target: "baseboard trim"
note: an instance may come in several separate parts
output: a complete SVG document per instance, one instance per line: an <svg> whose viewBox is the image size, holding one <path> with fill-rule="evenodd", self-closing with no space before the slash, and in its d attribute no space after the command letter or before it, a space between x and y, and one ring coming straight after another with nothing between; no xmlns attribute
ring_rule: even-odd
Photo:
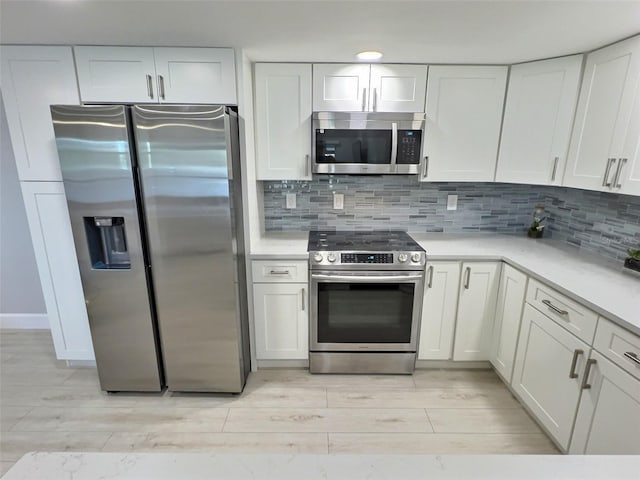
<svg viewBox="0 0 640 480"><path fill-rule="evenodd" d="M416 360L416 369L491 369L492 367L489 361L463 361L441 360Z"/></svg>
<svg viewBox="0 0 640 480"><path fill-rule="evenodd" d="M47 314L33 314L11 313L2 313L0 316L0 329L43 329L50 330Z"/></svg>
<svg viewBox="0 0 640 480"><path fill-rule="evenodd" d="M290 360L257 360L257 369L284 368L302 368L309 369L309 359L292 359Z"/></svg>

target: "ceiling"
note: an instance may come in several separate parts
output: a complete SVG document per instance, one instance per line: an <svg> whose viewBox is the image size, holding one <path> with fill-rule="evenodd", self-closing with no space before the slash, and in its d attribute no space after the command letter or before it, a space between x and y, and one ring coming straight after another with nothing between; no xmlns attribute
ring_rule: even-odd
<svg viewBox="0 0 640 480"><path fill-rule="evenodd" d="M284 1L201 1L179 0L142 1L94 0L0 0L0 41L5 44L53 44L175 46L226 46L244 49L251 60L272 61L353 62L355 53L365 49L377 49L384 52L383 62L424 63L512 63L588 51L640 32L640 1L456 1L410 1L394 0L342 1L310 0Z"/></svg>

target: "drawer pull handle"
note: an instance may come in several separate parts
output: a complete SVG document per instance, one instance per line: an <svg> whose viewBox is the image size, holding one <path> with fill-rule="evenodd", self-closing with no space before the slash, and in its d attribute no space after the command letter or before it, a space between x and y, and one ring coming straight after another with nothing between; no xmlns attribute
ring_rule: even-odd
<svg viewBox="0 0 640 480"><path fill-rule="evenodd" d="M583 389L590 389L592 385L588 383L588 379L590 374L590 372L592 365L596 364L598 362L594 359L588 359L586 365L581 387Z"/></svg>
<svg viewBox="0 0 640 480"><path fill-rule="evenodd" d="M281 271L272 270L268 273L271 275L289 275L290 273L290 271L289 270L285 270Z"/></svg>
<svg viewBox="0 0 640 480"><path fill-rule="evenodd" d="M580 349L575 349L574 352L570 370L569 378L578 378L578 374L575 372L575 368L577 364L578 357L583 354L584 354L584 351Z"/></svg>
<svg viewBox="0 0 640 480"><path fill-rule="evenodd" d="M469 289L470 283L470 279L471 269L470 267L466 267L465 272L465 276L464 287L465 289Z"/></svg>
<svg viewBox="0 0 640 480"><path fill-rule="evenodd" d="M545 299L541 301L544 304L552 310L561 315L568 315L569 312L561 309L552 304L550 300Z"/></svg>
<svg viewBox="0 0 640 480"><path fill-rule="evenodd" d="M637 354L636 354L633 352L626 352L624 353L624 357L625 357L633 362L637 365L640 366L640 359Z"/></svg>

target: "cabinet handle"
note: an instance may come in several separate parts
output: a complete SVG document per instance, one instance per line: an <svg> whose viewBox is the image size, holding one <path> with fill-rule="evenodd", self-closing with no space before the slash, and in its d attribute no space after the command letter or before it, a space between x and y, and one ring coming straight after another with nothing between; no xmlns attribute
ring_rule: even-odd
<svg viewBox="0 0 640 480"><path fill-rule="evenodd" d="M614 183L613 187L618 189L622 187L622 185L620 182L620 178L622 171L623 167L627 161L627 159L625 158L620 158L619 161L614 181Z"/></svg>
<svg viewBox="0 0 640 480"><path fill-rule="evenodd" d="M624 353L624 357L625 357L633 362L637 365L640 366L640 359L637 354L636 354L633 352L626 352Z"/></svg>
<svg viewBox="0 0 640 480"><path fill-rule="evenodd" d="M364 113L366 106L366 101L367 93L366 95L367 89L365 88L363 88L362 101L362 110Z"/></svg>
<svg viewBox="0 0 640 480"><path fill-rule="evenodd" d="M423 171L422 177L425 178L426 178L428 174L428 170L429 156L425 156L424 158Z"/></svg>
<svg viewBox="0 0 640 480"><path fill-rule="evenodd" d="M569 378L578 378L578 374L575 372L575 368L577 364L578 357L583 354L584 354L584 351L580 349L575 349L574 352L572 361L570 369Z"/></svg>
<svg viewBox="0 0 640 480"><path fill-rule="evenodd" d="M545 299L541 301L544 304L549 308L557 313L561 315L566 315L570 312L561 309L552 304L550 300L546 299Z"/></svg>
<svg viewBox="0 0 640 480"><path fill-rule="evenodd" d="M465 278L464 287L465 289L469 289L470 279L470 274L471 270L470 267L466 267L465 272Z"/></svg>
<svg viewBox="0 0 640 480"><path fill-rule="evenodd" d="M290 271L289 270L285 270L281 271L272 270L268 273L270 273L270 275L289 275Z"/></svg>
<svg viewBox="0 0 640 480"><path fill-rule="evenodd" d="M607 163L607 164L604 175L602 185L604 187L611 187L611 182L608 182L608 178L613 164L616 160L616 158L608 158Z"/></svg>
<svg viewBox="0 0 640 480"><path fill-rule="evenodd" d="M588 383L588 379L592 365L596 364L598 360L592 359L588 359L586 364L585 371L581 386L582 389L590 389L592 385Z"/></svg>
<svg viewBox="0 0 640 480"><path fill-rule="evenodd" d="M305 288L302 288L302 305L302 311L305 311Z"/></svg>
<svg viewBox="0 0 640 480"><path fill-rule="evenodd" d="M153 80L151 75L147 74L146 77L147 81L148 95L152 100L154 98L153 93L153 87L152 82Z"/></svg>
<svg viewBox="0 0 640 480"><path fill-rule="evenodd" d="M427 287L430 288L432 287L433 273L433 266L430 266L428 270L428 280Z"/></svg>
<svg viewBox="0 0 640 480"><path fill-rule="evenodd" d="M373 110L374 112L377 111L377 88L374 88L373 91Z"/></svg>
<svg viewBox="0 0 640 480"><path fill-rule="evenodd" d="M556 179L556 175L559 158L557 155L554 159L554 163L552 172L551 181L555 181Z"/></svg>
<svg viewBox="0 0 640 480"><path fill-rule="evenodd" d="M311 155L307 154L305 156L305 177L307 177L309 176L310 164L310 156Z"/></svg>
<svg viewBox="0 0 640 480"><path fill-rule="evenodd" d="M165 94L164 79L162 75L158 75L158 84L159 92L159 96L163 101L165 98Z"/></svg>

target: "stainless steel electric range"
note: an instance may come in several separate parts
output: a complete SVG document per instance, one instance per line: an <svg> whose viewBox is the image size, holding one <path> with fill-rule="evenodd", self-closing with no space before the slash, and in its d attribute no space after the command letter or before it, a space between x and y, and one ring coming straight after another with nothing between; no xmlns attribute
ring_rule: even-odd
<svg viewBox="0 0 640 480"><path fill-rule="evenodd" d="M425 250L404 231L347 232L343 231L312 231L309 236L310 308L310 372L315 373L413 373L415 363L423 296L426 258Z"/></svg>

